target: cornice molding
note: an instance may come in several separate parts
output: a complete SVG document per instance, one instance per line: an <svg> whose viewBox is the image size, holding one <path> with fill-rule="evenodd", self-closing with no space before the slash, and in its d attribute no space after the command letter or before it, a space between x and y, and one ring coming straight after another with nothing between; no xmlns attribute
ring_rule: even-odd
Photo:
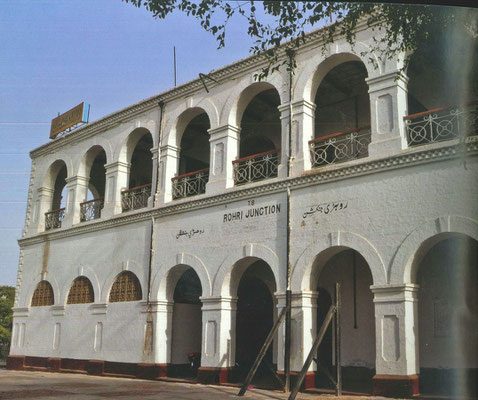
<svg viewBox="0 0 478 400"><path fill-rule="evenodd" d="M177 87L169 89L161 93L142 100L85 125L52 141L33 149L29 154L32 159L54 152L61 148L78 142L95 135L120 124L134 117L152 110L159 107L160 103L174 100L183 96L192 95L204 88L201 79L197 78ZM240 74L246 74L259 69L266 65L267 61L264 54L250 56L215 70L210 71L208 75L214 78L218 82L210 85L210 89L222 84L227 80L233 79ZM326 25L311 32L305 35L305 42L301 47L301 51L306 51L311 47L323 44L323 32L330 25ZM367 28L367 21L365 17L363 20L358 22L355 28L357 32ZM284 42L279 49L279 58L285 57L285 50L289 42ZM334 40L339 40L342 36L337 29L334 35Z"/></svg>
<svg viewBox="0 0 478 400"><path fill-rule="evenodd" d="M288 187L293 190L323 183L327 183L380 172L457 158L465 147L468 155L478 154L478 137L473 137L464 142L455 141L453 145L448 144L424 150L409 149L398 155L386 158L367 161L363 159L351 161L352 165L338 165L333 168L320 169L307 171L304 175L298 177L283 179L277 178L271 181L257 183L246 188L236 187L218 195L209 196L205 194L192 199L188 198L163 205L153 209L137 210L122 214L118 214L107 220L90 221L86 224L82 223L73 227L40 233L31 237L22 238L18 240L21 249L27 246L43 243L47 236L49 241L117 227L133 223L137 223L184 212L197 210L249 198L256 195L264 195L284 192Z"/></svg>

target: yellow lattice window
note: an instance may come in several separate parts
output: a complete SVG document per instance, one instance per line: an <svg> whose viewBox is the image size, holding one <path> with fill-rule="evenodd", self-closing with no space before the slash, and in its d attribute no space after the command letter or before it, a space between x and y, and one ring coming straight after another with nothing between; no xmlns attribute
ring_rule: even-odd
<svg viewBox="0 0 478 400"><path fill-rule="evenodd" d="M39 283L34 292L31 303L31 307L38 306L48 306L54 304L54 296L52 287L48 281L43 280Z"/></svg>
<svg viewBox="0 0 478 400"><path fill-rule="evenodd" d="M124 271L117 276L111 290L109 298L109 302L117 302L134 301L141 300L142 296L141 286L139 280L133 273L128 271Z"/></svg>
<svg viewBox="0 0 478 400"><path fill-rule="evenodd" d="M94 303L94 294L92 285L89 279L83 276L80 276L74 280L72 284L68 295L67 304L75 304Z"/></svg>

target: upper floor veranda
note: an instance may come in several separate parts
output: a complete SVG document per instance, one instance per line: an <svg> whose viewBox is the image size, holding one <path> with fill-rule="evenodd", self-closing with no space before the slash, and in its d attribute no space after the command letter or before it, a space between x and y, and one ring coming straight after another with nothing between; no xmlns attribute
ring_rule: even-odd
<svg viewBox="0 0 478 400"><path fill-rule="evenodd" d="M32 151L32 169L24 237L55 229L66 229L95 220L105 220L124 214L159 208L194 198L215 196L252 185L261 185L314 173L318 174L339 168L397 156L456 142L478 134L478 105L474 91L466 92L440 63L439 57L426 65L415 62L413 56L407 70L403 70L404 55L384 60L369 50L375 35L365 25L358 28L356 43L352 48L344 38L337 37L324 54L318 32L311 33L296 55L297 67L292 75L283 67L259 83L253 78L267 62L260 56L253 56L210 73L205 83L198 79L133 105L80 128ZM474 70L460 72L460 78Z"/></svg>

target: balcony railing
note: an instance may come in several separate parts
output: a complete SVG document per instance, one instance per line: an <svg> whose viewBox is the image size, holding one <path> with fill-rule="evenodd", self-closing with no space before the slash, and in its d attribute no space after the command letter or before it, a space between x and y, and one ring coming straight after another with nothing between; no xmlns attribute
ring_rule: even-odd
<svg viewBox="0 0 478 400"><path fill-rule="evenodd" d="M172 191L173 199L178 199L196 195L205 193L206 185L208 181L209 177L209 168L196 171L185 174L172 178Z"/></svg>
<svg viewBox="0 0 478 400"><path fill-rule="evenodd" d="M407 133L408 146L416 146L443 141L454 139L460 137L478 135L478 101L474 101L461 107L453 106L438 108L420 113L409 115L404 117Z"/></svg>
<svg viewBox="0 0 478 400"><path fill-rule="evenodd" d="M361 158L368 156L368 146L371 141L371 136L370 125L332 134L309 141L309 146L311 157L312 166L317 167L330 164L335 164Z"/></svg>
<svg viewBox="0 0 478 400"><path fill-rule="evenodd" d="M104 205L104 199L102 198L95 199L80 203L80 221L83 222L101 218L101 211Z"/></svg>
<svg viewBox="0 0 478 400"><path fill-rule="evenodd" d="M148 206L148 199L151 195L151 184L145 184L147 185L138 186L130 189L124 190L121 192L122 212L143 208Z"/></svg>
<svg viewBox="0 0 478 400"><path fill-rule="evenodd" d="M237 185L244 184L274 177L277 177L279 160L278 151L276 150L272 150L266 152L238 159L233 161L234 183Z"/></svg>
<svg viewBox="0 0 478 400"><path fill-rule="evenodd" d="M62 224L62 222L65 216L65 208L61 208L59 209L53 210L45 213L45 230L49 230L53 229L60 228Z"/></svg>

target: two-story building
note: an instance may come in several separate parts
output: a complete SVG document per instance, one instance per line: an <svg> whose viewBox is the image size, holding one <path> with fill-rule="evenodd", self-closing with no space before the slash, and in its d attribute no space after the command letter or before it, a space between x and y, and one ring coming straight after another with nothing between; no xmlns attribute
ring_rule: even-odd
<svg viewBox="0 0 478 400"><path fill-rule="evenodd" d="M240 382L285 303L285 289L292 290L291 374L299 372L333 298L335 282L341 283L341 342L344 389L378 394L409 396L420 392L455 394L476 382L478 338L478 106L441 64L415 65L413 59L404 73L403 57L383 60L371 50L376 33L364 23L357 26L357 40L353 48L340 36L322 52L321 31L312 32L297 53L297 67L291 76L284 67L259 83L254 77L268 61L256 55L211 72L206 89L200 78L132 105L64 135L31 151L32 166L25 226L21 240L9 368L48 371L86 371L91 374L147 377L195 375L200 382ZM266 358L278 372L284 371L284 329L282 325ZM333 354L334 334L329 330L317 355L322 366L331 369L336 361ZM312 364L305 385L326 387L324 376ZM463 62L459 79L478 72Z"/></svg>

